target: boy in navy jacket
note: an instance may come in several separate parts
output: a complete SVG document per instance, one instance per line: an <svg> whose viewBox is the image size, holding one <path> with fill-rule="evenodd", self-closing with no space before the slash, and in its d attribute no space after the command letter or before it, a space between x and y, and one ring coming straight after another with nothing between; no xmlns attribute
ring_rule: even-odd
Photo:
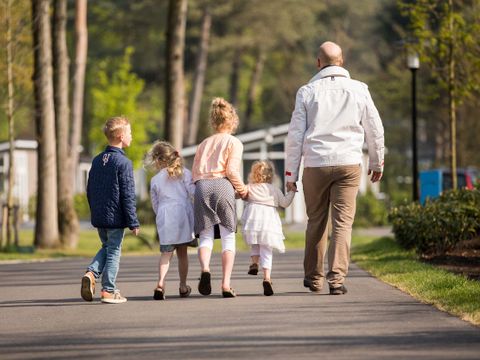
<svg viewBox="0 0 480 360"><path fill-rule="evenodd" d="M103 130L109 144L104 151L94 158L90 169L87 187L87 196L91 213L91 223L98 231L102 246L92 261L82 279L81 290L81 297L87 301L92 301L95 290L95 282L102 274L102 281L101 302L113 304L123 303L128 300L121 295L115 284L118 271L121 253L121 247L124 235L124 228L128 227L134 235L138 235L140 225L136 215L136 201L132 162L126 157L123 148L128 147L132 140L131 127L127 118L123 117L113 117L106 122Z"/></svg>

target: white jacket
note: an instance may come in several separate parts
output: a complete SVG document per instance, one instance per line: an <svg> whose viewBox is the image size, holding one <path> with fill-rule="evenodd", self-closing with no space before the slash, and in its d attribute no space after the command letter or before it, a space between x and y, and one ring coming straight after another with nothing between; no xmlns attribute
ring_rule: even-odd
<svg viewBox="0 0 480 360"><path fill-rule="evenodd" d="M375 171L383 171L384 157L384 130L379 114L374 104L366 84L352 79L346 69L336 66L328 66L319 71L308 83L300 88L297 93L295 107L292 115L287 138L286 181L293 182L297 181L302 154L304 158L304 167L318 167L361 164L362 148L366 137L369 156L369 169Z"/></svg>
<svg viewBox="0 0 480 360"><path fill-rule="evenodd" d="M151 196L152 207L156 216L156 222L159 239L161 245L166 245L183 244L191 241L194 237L194 216L192 200L195 190L195 186L193 182L191 173L188 169L184 168L183 178L179 179L169 177L166 169L164 168L157 173L151 180L150 192Z"/></svg>

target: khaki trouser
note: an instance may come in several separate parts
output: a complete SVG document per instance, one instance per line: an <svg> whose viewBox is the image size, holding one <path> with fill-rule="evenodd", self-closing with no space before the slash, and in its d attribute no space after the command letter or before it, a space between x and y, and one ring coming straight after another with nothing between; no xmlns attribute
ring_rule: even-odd
<svg viewBox="0 0 480 360"><path fill-rule="evenodd" d="M338 287L342 285L348 272L352 226L354 220L356 205L356 198L360 182L361 170L360 165L350 165L346 166L338 166L305 168L302 181L303 185L308 221L306 233L306 238L304 264L305 279L311 282L314 287L321 288L325 279L324 264L328 238L328 226L329 210L331 205L332 234L328 249L328 272L326 277L330 287Z"/></svg>

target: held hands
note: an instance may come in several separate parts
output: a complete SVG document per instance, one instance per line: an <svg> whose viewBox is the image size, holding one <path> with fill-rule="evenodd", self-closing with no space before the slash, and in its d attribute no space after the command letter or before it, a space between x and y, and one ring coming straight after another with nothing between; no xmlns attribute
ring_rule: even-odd
<svg viewBox="0 0 480 360"><path fill-rule="evenodd" d="M131 230L131 231L134 236L138 236L138 235L140 232L140 228L135 228Z"/></svg>
<svg viewBox="0 0 480 360"><path fill-rule="evenodd" d="M369 169L368 174L368 175L372 175L371 178L371 182L374 183L378 181L382 178L383 174L382 172L374 171L373 171Z"/></svg>
<svg viewBox="0 0 480 360"><path fill-rule="evenodd" d="M247 193L242 196L240 193L236 192L235 193L235 199L238 199L247 200L248 196L248 193Z"/></svg>
<svg viewBox="0 0 480 360"><path fill-rule="evenodd" d="M287 192L293 191L294 192L298 192L297 187L295 182L287 182L286 185Z"/></svg>

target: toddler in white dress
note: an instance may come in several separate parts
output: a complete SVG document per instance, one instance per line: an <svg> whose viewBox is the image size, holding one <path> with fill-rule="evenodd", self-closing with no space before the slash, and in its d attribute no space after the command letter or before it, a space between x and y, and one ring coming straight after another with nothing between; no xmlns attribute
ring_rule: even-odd
<svg viewBox="0 0 480 360"><path fill-rule="evenodd" d="M285 252L284 237L281 220L276 207L285 208L289 206L294 198L295 192L291 191L284 195L280 189L272 185L275 173L273 165L270 161L257 161L253 163L249 177L248 190L248 196L242 217L242 232L244 240L251 247L251 258L252 262L249 268L248 274L253 275L257 275L259 262L263 270L264 274L263 285L264 291L264 295L269 296L273 295L271 276L273 249L277 249L281 253Z"/></svg>
<svg viewBox="0 0 480 360"><path fill-rule="evenodd" d="M165 300L165 278L168 271L171 258L176 249L180 282L179 291L180 297L186 297L190 295L191 287L186 284L188 265L187 246L193 244L194 234L193 230L194 222L192 199L195 191L195 186L192 180L191 172L183 166L182 159L177 151L167 142L160 142L155 143L147 155L145 162L146 166L155 167L159 171L151 180L150 191L152 206L156 216L156 223L159 239L161 256L159 262L159 280L154 292L154 300Z"/></svg>

